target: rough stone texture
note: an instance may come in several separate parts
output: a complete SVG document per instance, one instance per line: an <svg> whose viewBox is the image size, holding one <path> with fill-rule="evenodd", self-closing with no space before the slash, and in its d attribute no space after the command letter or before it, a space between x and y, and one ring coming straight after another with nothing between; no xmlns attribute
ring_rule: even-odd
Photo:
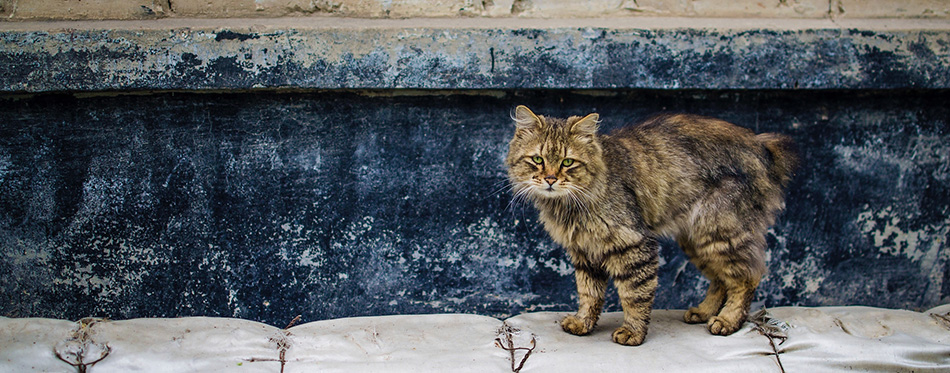
<svg viewBox="0 0 950 373"><path fill-rule="evenodd" d="M104 0L0 0L0 16L13 20L34 20L145 19L159 17L205 17L209 18L305 16L315 14L370 18L440 17L468 17L475 16L556 18L638 16L736 17L799 18L950 18L950 5L944 0L871 0L854 1L828 0L587 0L390 0Z"/></svg>
<svg viewBox="0 0 950 373"><path fill-rule="evenodd" d="M767 305L864 305L921 309L950 301L950 217L950 93L946 90L908 91L598 91L534 90L530 91L361 91L209 93L146 93L123 95L5 95L0 104L0 231L0 315L75 319L90 315L116 318L205 315L238 317L282 326L299 313L307 320L363 315L452 312L505 316L531 310L570 310L575 303L572 270L566 255L547 238L530 208L510 205L502 161L512 129L508 113L516 104L528 104L539 112L558 116L600 112L606 130L658 111L683 111L718 116L758 131L779 131L793 136L801 149L803 164L790 189L787 211L769 234L769 273L755 297ZM682 308L700 301L706 282L678 249L664 242L657 308ZM612 289L608 309L619 309Z"/></svg>
<svg viewBox="0 0 950 373"><path fill-rule="evenodd" d="M892 17L932 17L947 18L950 14L950 2L943 0L927 0L907 1L875 0L852 1L842 0L831 0L829 10L833 17L871 18Z"/></svg>
<svg viewBox="0 0 950 373"><path fill-rule="evenodd" d="M613 0L585 1L559 0L530 0L523 15L552 16L578 14L586 16L627 15L723 17L770 17L817 18L828 17L829 0L742 0L734 1L712 0L675 1L663 0Z"/></svg>
<svg viewBox="0 0 950 373"><path fill-rule="evenodd" d="M634 24L618 19L596 21L496 20L426 20L422 26L412 26L419 21L325 19L322 24L276 20L243 26L232 26L233 22L181 23L171 21L84 23L80 29L61 24L8 24L0 33L0 90L10 92L182 89L319 88L532 89L536 88L767 89L813 88L838 89L950 88L950 23L939 21L857 23L864 29L825 21L789 23L756 21L667 19Z"/></svg>
<svg viewBox="0 0 950 373"><path fill-rule="evenodd" d="M0 0L0 16L6 19L19 20L91 20L114 19L153 19L167 16L170 12L167 0Z"/></svg>
<svg viewBox="0 0 950 373"><path fill-rule="evenodd" d="M320 1L306 0L200 0L184 1L178 0L173 2L174 15L184 17L200 17L219 18L242 17L276 17L309 14L320 11Z"/></svg>

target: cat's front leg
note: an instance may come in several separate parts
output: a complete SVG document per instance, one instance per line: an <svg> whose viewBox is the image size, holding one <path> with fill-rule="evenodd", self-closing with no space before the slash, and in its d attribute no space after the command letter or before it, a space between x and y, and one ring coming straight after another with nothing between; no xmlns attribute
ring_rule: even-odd
<svg viewBox="0 0 950 373"><path fill-rule="evenodd" d="M587 335L592 331L598 320L604 304L604 296L606 289L608 277L606 273L601 269L592 267L585 262L579 263L575 262L575 277L578 294L579 305L578 312L574 315L570 315L564 318L561 323L562 329L570 334L579 335Z"/></svg>
<svg viewBox="0 0 950 373"><path fill-rule="evenodd" d="M637 346L643 343L647 334L651 311L656 288L658 281L655 276L640 286L634 286L628 282L619 283L615 281L620 295L624 316L624 322L622 326L615 330L612 336L613 341L619 344L633 346Z"/></svg>
<svg viewBox="0 0 950 373"><path fill-rule="evenodd" d="M658 268L658 257L655 250L644 247L645 250L638 248L632 248L616 255L607 262L607 271L614 279L614 283L618 291L624 315L624 321L622 326L614 331L612 337L614 342L624 345L635 346L642 344L645 340L658 282L657 272Z"/></svg>

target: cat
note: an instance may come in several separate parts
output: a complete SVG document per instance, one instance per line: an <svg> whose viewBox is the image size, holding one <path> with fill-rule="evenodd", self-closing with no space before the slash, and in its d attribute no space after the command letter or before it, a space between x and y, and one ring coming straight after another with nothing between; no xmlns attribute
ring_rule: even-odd
<svg viewBox="0 0 950 373"><path fill-rule="evenodd" d="M600 135L598 113L561 119L538 116L525 106L518 106L513 113L516 128L505 159L515 201L530 201L537 208L542 225L553 240L566 250L573 264L579 305L577 313L563 318L561 328L570 334L585 335L593 330L602 310L608 278L612 278L620 299L625 321L611 334L614 342L625 345L640 345L644 342L658 282L658 237L672 237L710 283L705 299L697 306L688 309L683 317L686 323L706 323L707 330L714 335L730 335L739 329L745 320L754 292L767 269L765 261L766 233L784 207L784 195L798 162L793 142L787 135L768 133L757 135L752 131L718 119L688 114L660 114L643 122Z"/></svg>

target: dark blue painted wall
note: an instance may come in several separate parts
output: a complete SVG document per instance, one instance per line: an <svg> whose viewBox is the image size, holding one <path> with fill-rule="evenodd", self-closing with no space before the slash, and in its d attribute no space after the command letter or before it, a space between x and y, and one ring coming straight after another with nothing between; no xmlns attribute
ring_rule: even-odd
<svg viewBox="0 0 950 373"><path fill-rule="evenodd" d="M358 91L207 93L5 96L0 102L0 315L68 318L103 316L114 318L205 315L238 317L282 325L299 313L307 320L363 315L457 312L502 316L537 310L570 310L575 302L572 270L566 255L545 236L529 206L510 206L502 161L512 129L508 115L513 106L526 103L539 113L561 116L599 112L607 129L662 111L691 112L721 117L760 132L775 131L792 135L801 149L803 165L790 189L787 211L769 235L769 274L756 296L767 305L860 305L925 308L950 300L948 229L950 206L950 91L565 91ZM676 247L666 242L662 249L661 285L656 304L660 308L683 308L700 301L706 283Z"/></svg>

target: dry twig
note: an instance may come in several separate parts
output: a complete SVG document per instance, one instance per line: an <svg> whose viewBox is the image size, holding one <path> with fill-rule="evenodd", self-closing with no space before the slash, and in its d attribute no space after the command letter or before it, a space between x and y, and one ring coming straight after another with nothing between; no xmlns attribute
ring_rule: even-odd
<svg viewBox="0 0 950 373"><path fill-rule="evenodd" d="M948 329L950 329L950 311L946 314L941 315L939 314L932 313L929 315L933 318L944 327Z"/></svg>
<svg viewBox="0 0 950 373"><path fill-rule="evenodd" d="M280 362L280 372L284 373L285 367L287 361L285 357L287 350L291 349L292 343L289 337L292 335L288 329L295 325L301 319L302 315L297 315L285 328L280 330L277 334L269 339L269 341L275 343L278 350L279 355L278 359L268 358L255 358L245 359L249 362L270 361L276 361Z"/></svg>
<svg viewBox="0 0 950 373"><path fill-rule="evenodd" d="M511 367L513 373L519 373L528 358L534 350L536 346L536 338L532 333L530 342L530 347L514 347L514 334L520 332L520 330L513 328L506 323L502 327L499 331L499 336L495 340L497 346L509 352L511 356ZM516 367L516 351L527 351ZM504 336L504 342L502 339Z"/></svg>
<svg viewBox="0 0 950 373"><path fill-rule="evenodd" d="M92 340L92 326L104 320L96 318L84 318L78 321L78 327L69 339L59 342L54 348L54 353L57 358L66 363L76 368L79 373L86 373L87 369L106 358L111 352L111 347L106 343L97 343Z"/></svg>
<svg viewBox="0 0 950 373"><path fill-rule="evenodd" d="M774 318L770 316L765 308L750 316L748 320L755 325L754 329L763 335L769 338L770 345L773 351L770 355L774 355L781 372L785 373L784 367L781 361L779 352L775 343L776 339L780 340L779 345L783 344L788 338L787 332L789 325L782 321Z"/></svg>

